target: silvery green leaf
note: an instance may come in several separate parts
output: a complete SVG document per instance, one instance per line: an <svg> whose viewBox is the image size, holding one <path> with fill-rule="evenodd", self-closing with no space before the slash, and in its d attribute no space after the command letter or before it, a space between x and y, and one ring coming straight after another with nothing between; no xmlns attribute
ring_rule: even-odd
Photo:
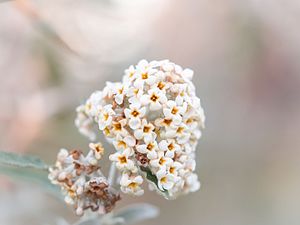
<svg viewBox="0 0 300 225"><path fill-rule="evenodd" d="M112 214L114 213L110 213L102 216L95 216L89 217L85 219L84 218L80 220L74 224L72 225L124 225L125 223L124 219L122 218L116 217Z"/></svg>
<svg viewBox="0 0 300 225"><path fill-rule="evenodd" d="M102 225L100 222L100 217L98 216L96 217L89 218L85 219L82 219L77 222L74 224L72 225Z"/></svg>
<svg viewBox="0 0 300 225"><path fill-rule="evenodd" d="M117 218L123 218L124 220L124 224L128 225L129 224L134 224L144 220L156 218L159 214L159 209L156 207L152 205L148 204L135 204L127 207L114 214L114 217Z"/></svg>
<svg viewBox="0 0 300 225"><path fill-rule="evenodd" d="M2 174L6 175L11 178L12 178L17 181L27 181L33 183L34 183L42 188L46 191L54 195L59 198L62 198L60 193L60 189L56 186L52 184L51 183L48 179L48 174L46 171L40 170L36 170L29 168L25 168L6 166L0 165L0 174Z"/></svg>
<svg viewBox="0 0 300 225"><path fill-rule="evenodd" d="M43 170L47 170L48 169L48 165L43 162L42 160L37 157L29 155L21 155L14 153L10 152L6 152L0 151L0 165L7 166L15 167L32 168Z"/></svg>
<svg viewBox="0 0 300 225"><path fill-rule="evenodd" d="M148 167L140 167L141 171L143 171L145 174L147 179L153 183L157 188L160 192L159 193L167 199L171 199L170 198L169 194L167 190L160 190L158 186L158 180L156 176L157 175L154 175Z"/></svg>

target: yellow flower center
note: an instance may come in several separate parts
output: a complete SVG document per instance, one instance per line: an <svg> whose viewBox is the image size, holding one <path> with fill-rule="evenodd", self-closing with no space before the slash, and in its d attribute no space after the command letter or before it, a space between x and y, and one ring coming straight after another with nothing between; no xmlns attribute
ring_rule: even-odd
<svg viewBox="0 0 300 225"><path fill-rule="evenodd" d="M163 158L160 158L159 163L161 165L162 165L167 161Z"/></svg>
<svg viewBox="0 0 300 225"><path fill-rule="evenodd" d="M185 122L188 124L192 123L194 120L191 118L190 118Z"/></svg>
<svg viewBox="0 0 300 225"><path fill-rule="evenodd" d="M123 86L121 89L118 89L118 93L121 94L122 94L124 90Z"/></svg>
<svg viewBox="0 0 300 225"><path fill-rule="evenodd" d="M108 113L104 113L103 117L106 122L109 118L109 114Z"/></svg>
<svg viewBox="0 0 300 225"><path fill-rule="evenodd" d="M148 79L148 73L144 73L140 76L142 76L142 79L145 79L143 80Z"/></svg>
<svg viewBox="0 0 300 225"><path fill-rule="evenodd" d="M165 86L165 84L164 83L160 81L157 86L160 90L163 90Z"/></svg>
<svg viewBox="0 0 300 225"><path fill-rule="evenodd" d="M85 105L86 108L86 112L87 111L91 110L92 106L89 102L87 105L86 103L86 107Z"/></svg>
<svg viewBox="0 0 300 225"><path fill-rule="evenodd" d="M119 141L118 143L118 147L121 148L122 148L126 149L127 145L124 141Z"/></svg>
<svg viewBox="0 0 300 225"><path fill-rule="evenodd" d="M108 136L111 134L111 133L108 127L105 127L104 132L105 135Z"/></svg>
<svg viewBox="0 0 300 225"><path fill-rule="evenodd" d="M70 189L68 190L68 194L71 198L75 198L76 196L76 192L74 190Z"/></svg>
<svg viewBox="0 0 300 225"><path fill-rule="evenodd" d="M139 185L135 182L133 182L129 184L128 187L132 189L136 189Z"/></svg>
<svg viewBox="0 0 300 225"><path fill-rule="evenodd" d="M179 127L177 130L177 133L182 134L184 130L184 128L183 127Z"/></svg>
<svg viewBox="0 0 300 225"><path fill-rule="evenodd" d="M162 183L166 183L167 182L167 178L165 177L164 177L160 179L161 184Z"/></svg>

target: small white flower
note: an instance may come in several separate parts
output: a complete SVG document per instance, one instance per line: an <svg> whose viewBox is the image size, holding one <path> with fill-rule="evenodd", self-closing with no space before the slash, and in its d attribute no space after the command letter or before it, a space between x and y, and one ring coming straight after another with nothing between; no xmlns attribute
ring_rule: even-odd
<svg viewBox="0 0 300 225"><path fill-rule="evenodd" d="M136 196L140 196L144 194L144 190L141 187L143 180L142 176L134 174L132 174L128 175L130 174L126 172L124 173L123 173L120 181L121 189L121 191L127 194L135 195Z"/></svg>
<svg viewBox="0 0 300 225"><path fill-rule="evenodd" d="M132 65L127 69L125 70L125 74L123 78L123 82L127 83L131 82L135 79L135 75L136 71L133 65Z"/></svg>
<svg viewBox="0 0 300 225"><path fill-rule="evenodd" d="M147 105L150 104L150 110L155 111L162 109L164 103L165 104L168 100L165 94L158 88L153 88L155 89L150 89L148 92L148 94L144 95L141 97L141 101L143 105Z"/></svg>
<svg viewBox="0 0 300 225"><path fill-rule="evenodd" d="M112 127L111 131L116 135L120 135L124 137L124 136L128 135L128 132L126 128L124 127L127 125L127 121L126 119L122 119L122 120L116 122L112 122Z"/></svg>
<svg viewBox="0 0 300 225"><path fill-rule="evenodd" d="M129 158L134 155L132 149L126 149L122 152L117 152L109 156L109 159L112 161L116 162L116 166L119 170L123 171L124 170L128 170L134 172L138 171L135 165L135 164L132 159Z"/></svg>
<svg viewBox="0 0 300 225"><path fill-rule="evenodd" d="M124 96L127 94L128 90L128 86L125 82L125 84L119 83L115 83L114 87L113 88L113 92L115 95L115 97L114 98L117 104L120 105L122 104L124 100Z"/></svg>
<svg viewBox="0 0 300 225"><path fill-rule="evenodd" d="M175 101L177 105L181 105L185 102L191 104L191 99L187 92L187 85L185 84L177 84L179 85L174 85L173 90L174 91L178 93L176 99L175 97Z"/></svg>
<svg viewBox="0 0 300 225"><path fill-rule="evenodd" d="M136 146L136 150L141 153L143 154L147 154L147 157L150 159L155 159L157 158L157 154L158 146L157 142L155 140L151 140L151 139L147 141L145 141L145 144L140 145Z"/></svg>
<svg viewBox="0 0 300 225"><path fill-rule="evenodd" d="M179 170L183 168L183 165L181 163L174 161L176 162L174 162L168 166L167 171L167 172L175 177L177 177L179 173Z"/></svg>
<svg viewBox="0 0 300 225"><path fill-rule="evenodd" d="M134 104L138 103L140 102L140 98L141 98L144 92L143 93L143 88L130 87L127 94L128 100L129 103Z"/></svg>
<svg viewBox="0 0 300 225"><path fill-rule="evenodd" d="M99 129L102 130L103 130L112 123L113 116L116 114L112 108L112 105L106 105L106 107L105 105L101 111L100 110L98 122L99 126Z"/></svg>
<svg viewBox="0 0 300 225"><path fill-rule="evenodd" d="M138 140L142 140L149 141L156 138L156 134L154 132L155 128L153 124L152 123L148 123L146 119L143 119L141 124L141 128L138 129L134 131L134 135Z"/></svg>
<svg viewBox="0 0 300 225"><path fill-rule="evenodd" d="M157 184L159 189L163 191L165 190L169 190L172 189L175 183L174 176L172 176L172 175L162 171L161 171L157 173L158 184Z"/></svg>
<svg viewBox="0 0 300 225"><path fill-rule="evenodd" d="M99 160L101 159L104 153L104 149L101 143L91 143L90 142L89 147L93 152L96 159Z"/></svg>
<svg viewBox="0 0 300 225"><path fill-rule="evenodd" d="M115 88L114 88L116 83L112 82L106 82L106 85L102 92L103 96L103 98L106 98L111 99L115 93Z"/></svg>
<svg viewBox="0 0 300 225"><path fill-rule="evenodd" d="M167 130L168 129L172 129L177 130L180 124L180 121L177 121L172 118L159 118L155 120L155 125L159 127L163 127Z"/></svg>
<svg viewBox="0 0 300 225"><path fill-rule="evenodd" d="M162 67L163 71L168 72L173 72L175 68L175 64L170 62L167 62L163 64Z"/></svg>
<svg viewBox="0 0 300 225"><path fill-rule="evenodd" d="M188 126L191 131L198 129L199 125L199 123L198 119L195 115L191 115L191 116L186 115L183 119L183 122Z"/></svg>
<svg viewBox="0 0 300 225"><path fill-rule="evenodd" d="M178 144L184 144L188 142L191 135L189 131L189 127L184 123L181 123L180 125L173 127L166 127L166 138L175 138L177 140Z"/></svg>
<svg viewBox="0 0 300 225"><path fill-rule="evenodd" d="M77 116L75 120L75 124L81 134L87 137L92 141L96 139L96 134L94 130L95 124L94 125L94 120L93 118L88 116L85 112L85 107L86 106L82 105L78 107L77 106L76 112L77 110Z"/></svg>
<svg viewBox="0 0 300 225"><path fill-rule="evenodd" d="M136 145L136 140L131 136L130 135L123 137L119 135L118 134L113 142L114 147L119 151L120 150L124 150L130 148L131 148Z"/></svg>
<svg viewBox="0 0 300 225"><path fill-rule="evenodd" d="M162 110L166 118L171 118L178 123L176 124L181 123L182 119L182 114L183 116L187 109L187 104L185 103L182 104L182 106L178 106L175 101L168 101L166 105L168 106Z"/></svg>
<svg viewBox="0 0 300 225"><path fill-rule="evenodd" d="M164 152L163 151L159 151L157 154L157 158L152 160L150 160L150 165L156 168L162 169L160 168L165 168L171 164L172 164L173 160L170 158L165 156Z"/></svg>
<svg viewBox="0 0 300 225"><path fill-rule="evenodd" d="M171 85L169 82L166 82L162 80L161 81L158 77L158 82L153 85L152 88L157 88L161 91L165 93L166 93L167 89L169 89ZM160 74L161 73L157 73L159 77Z"/></svg>
<svg viewBox="0 0 300 225"><path fill-rule="evenodd" d="M129 106L129 110L127 107L124 111L126 118L129 119L129 123L130 128L134 130L140 127L141 125L141 118L145 116L146 112L146 108L141 106L139 103L135 103L137 104L132 104Z"/></svg>
<svg viewBox="0 0 300 225"><path fill-rule="evenodd" d="M134 86L138 88L144 87L145 84L152 85L155 83L157 78L156 78L155 74L157 71L157 70L152 68L146 60L141 60L138 64L136 70L136 79L134 83Z"/></svg>
<svg viewBox="0 0 300 225"><path fill-rule="evenodd" d="M90 116L94 117L98 114L99 108L98 108L102 101L103 97L102 93L101 91L97 91L93 93L86 102L85 107L85 112Z"/></svg>
<svg viewBox="0 0 300 225"><path fill-rule="evenodd" d="M181 152L181 150L180 146L176 143L174 139L167 139L169 140L164 140L159 143L159 146L160 150L167 152L165 154L166 157L173 158L177 152Z"/></svg>

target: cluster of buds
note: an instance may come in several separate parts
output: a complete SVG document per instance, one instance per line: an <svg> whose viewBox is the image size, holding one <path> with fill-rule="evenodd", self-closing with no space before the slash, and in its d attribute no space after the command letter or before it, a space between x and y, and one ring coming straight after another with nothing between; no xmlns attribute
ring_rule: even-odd
<svg viewBox="0 0 300 225"><path fill-rule="evenodd" d="M196 191L201 187L195 172L195 152L198 141L201 136L201 130L204 126L205 117L199 99L196 95L194 86L192 82L193 70L185 69L167 60L149 62L142 60L135 66L130 66L125 72L122 82L112 83L108 81L103 91L95 91L86 102L77 108L78 116L75 123L81 132L91 138L96 138L96 133L91 129L96 125L104 134L107 140L114 145L116 152L110 155L110 160L114 162L121 173L120 185L122 192L135 195L142 195L144 191L141 186L145 176L152 187L169 198L174 198L180 195Z"/></svg>
<svg viewBox="0 0 300 225"><path fill-rule="evenodd" d="M60 186L65 195L65 199L66 203L74 206L76 214L79 216L83 215L85 210L97 211L102 214L110 212L114 207L116 203L120 198L119 194L114 189L110 187L106 179L103 175L100 169L99 162L103 154L104 150L100 143L96 144L92 143L90 145L90 150L86 157L82 152L78 150L67 151L66 149L61 149L58 154L56 163L54 167L50 168L49 178L53 184Z"/></svg>

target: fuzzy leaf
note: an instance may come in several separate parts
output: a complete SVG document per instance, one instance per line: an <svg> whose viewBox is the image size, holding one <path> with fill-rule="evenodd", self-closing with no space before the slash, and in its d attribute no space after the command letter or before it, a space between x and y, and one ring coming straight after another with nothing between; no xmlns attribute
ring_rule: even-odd
<svg viewBox="0 0 300 225"><path fill-rule="evenodd" d="M156 176L152 173L150 169L145 167L141 167L141 170L146 173L146 178L150 181L154 183L157 187L158 189L158 180ZM165 197L168 197L168 191L166 190L160 190L162 193L163 195L164 193Z"/></svg>
<svg viewBox="0 0 300 225"><path fill-rule="evenodd" d="M43 170L47 170L48 169L48 165L43 162L42 160L37 157L28 155L20 155L15 153L7 152L0 151L0 165L7 166L18 167L27 168L31 168Z"/></svg>
<svg viewBox="0 0 300 225"><path fill-rule="evenodd" d="M45 171L38 170L34 170L29 168L22 168L7 166L0 165L0 174L6 175L7 176L17 181L25 181L36 184L42 188L46 191L61 199L62 197L59 188L51 183L48 179L48 173Z"/></svg>

